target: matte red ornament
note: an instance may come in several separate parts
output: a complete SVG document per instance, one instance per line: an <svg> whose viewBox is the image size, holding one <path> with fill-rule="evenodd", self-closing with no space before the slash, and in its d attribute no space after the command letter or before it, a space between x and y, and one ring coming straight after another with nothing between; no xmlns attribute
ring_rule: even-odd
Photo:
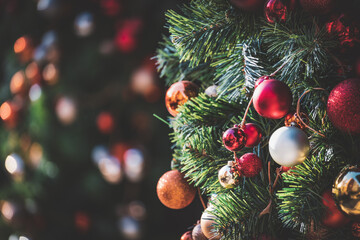
<svg viewBox="0 0 360 240"><path fill-rule="evenodd" d="M195 199L196 189L188 183L183 174L176 170L172 170L165 173L159 180L157 186L157 194L160 201L167 207L173 209L181 209L186 207Z"/></svg>
<svg viewBox="0 0 360 240"><path fill-rule="evenodd" d="M261 159L255 154L253 153L247 153L245 154L236 160L237 161L237 165L242 175L246 177L253 177L259 174L262 168L262 163Z"/></svg>
<svg viewBox="0 0 360 240"><path fill-rule="evenodd" d="M101 133L108 134L112 132L114 128L114 119L111 113L107 112L103 112L99 114L96 121L97 125L98 128Z"/></svg>
<svg viewBox="0 0 360 240"><path fill-rule="evenodd" d="M268 0L268 1L265 6L264 13L265 11L265 16L268 22L270 23L274 23L277 21L281 22L285 22L287 18L288 12L293 10L295 6L295 1L293 0L290 1L286 4L283 3L283 0Z"/></svg>
<svg viewBox="0 0 360 240"><path fill-rule="evenodd" d="M330 120L335 127L342 131L351 133L352 134L360 134L360 78L352 78L343 81L334 87L329 96L327 104L327 113Z"/></svg>
<svg viewBox="0 0 360 240"><path fill-rule="evenodd" d="M246 138L246 142L245 147L251 148L256 146L260 143L262 136L261 130L259 126L253 123L246 123L242 129L244 131Z"/></svg>
<svg viewBox="0 0 360 240"><path fill-rule="evenodd" d="M330 21L330 22L326 23L326 29L329 34L332 34L337 36L339 40L341 45L345 47L354 47L354 46L356 42L360 42L359 30L351 20L347 18L344 14L343 14L338 17Z"/></svg>
<svg viewBox="0 0 360 240"><path fill-rule="evenodd" d="M265 0L230 0L230 3L234 5L236 7L243 10L248 11L256 11L262 8L264 5Z"/></svg>
<svg viewBox="0 0 360 240"><path fill-rule="evenodd" d="M192 231L188 231L186 232L182 235L180 240L193 240L192 235Z"/></svg>
<svg viewBox="0 0 360 240"><path fill-rule="evenodd" d="M339 228L349 223L350 219L343 215L337 207L335 203L334 199L332 195L331 190L327 190L329 191L325 191L322 195L322 201L323 205L326 207L325 213L322 220L323 225L333 228Z"/></svg>
<svg viewBox="0 0 360 240"><path fill-rule="evenodd" d="M337 4L338 0L299 0L300 3L304 10L314 15L322 15L330 13L336 6L336 2Z"/></svg>
<svg viewBox="0 0 360 240"><path fill-rule="evenodd" d="M195 84L189 81L181 81L175 83L171 85L169 89L167 90L165 98L165 104L167 109L172 116L176 116L178 112L177 109L180 105L182 105L187 102L190 98L195 97L198 95L198 86Z"/></svg>
<svg viewBox="0 0 360 240"><path fill-rule="evenodd" d="M243 148L245 147L246 141L247 140L246 136L244 132L241 128L237 127L234 127L227 130L223 133L223 138L222 136L223 143L226 148L231 151L239 151Z"/></svg>
<svg viewBox="0 0 360 240"><path fill-rule="evenodd" d="M279 119L283 117L288 113L292 103L292 94L290 88L284 83L278 80L274 79L268 79L270 80L265 80L255 88L253 96L253 103L254 107L258 114L264 117L272 119Z"/></svg>

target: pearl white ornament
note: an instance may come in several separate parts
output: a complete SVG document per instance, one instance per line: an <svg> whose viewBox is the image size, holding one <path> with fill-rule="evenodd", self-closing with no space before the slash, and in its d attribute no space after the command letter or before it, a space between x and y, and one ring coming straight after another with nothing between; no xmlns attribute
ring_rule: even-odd
<svg viewBox="0 0 360 240"><path fill-rule="evenodd" d="M303 131L296 127L285 127L285 126L278 129L274 132L270 138L269 143L269 150L270 154L274 161L280 165L288 167L292 167L296 165L300 164L304 162L309 153L310 148L310 144L307 135Z"/></svg>

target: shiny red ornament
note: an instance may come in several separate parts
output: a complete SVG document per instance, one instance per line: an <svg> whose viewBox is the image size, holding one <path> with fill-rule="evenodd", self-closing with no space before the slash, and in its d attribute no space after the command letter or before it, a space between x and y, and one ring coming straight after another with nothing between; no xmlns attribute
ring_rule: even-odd
<svg viewBox="0 0 360 240"><path fill-rule="evenodd" d="M290 1L286 4L283 3L283 0L268 0L268 1L265 6L264 13L265 11L265 16L268 22L270 23L274 23L278 21L281 22L285 22L287 18L288 12L293 10L295 6L295 1L293 0Z"/></svg>
<svg viewBox="0 0 360 240"><path fill-rule="evenodd" d="M104 134L108 134L112 132L114 128L115 122L114 124L114 119L112 114L108 112L103 112L99 114L96 121L97 125L98 128L100 132Z"/></svg>
<svg viewBox="0 0 360 240"><path fill-rule="evenodd" d="M262 136L261 130L259 126L253 123L248 123L244 125L242 129L245 134L246 138L246 142L245 147L251 148L256 146L260 143Z"/></svg>
<svg viewBox="0 0 360 240"><path fill-rule="evenodd" d="M322 15L330 13L335 8L338 1L339 0L299 0L300 3L304 10L314 15Z"/></svg>
<svg viewBox="0 0 360 240"><path fill-rule="evenodd" d="M339 228L349 223L350 219L343 215L337 207L335 203L334 199L330 190L326 191L322 194L322 202L323 204L326 208L325 213L322 220L323 225L333 228Z"/></svg>
<svg viewBox="0 0 360 240"><path fill-rule="evenodd" d="M192 235L192 231L188 231L186 232L182 235L180 240L193 240Z"/></svg>
<svg viewBox="0 0 360 240"><path fill-rule="evenodd" d="M247 153L245 154L236 160L237 164L238 170L242 175L242 176L249 177L253 177L259 174L262 168L262 162L261 160L256 154L252 153Z"/></svg>
<svg viewBox="0 0 360 240"><path fill-rule="evenodd" d="M256 88L262 83L266 80L269 80L271 78L268 76L263 76L258 79L257 80L255 83L254 89L255 88Z"/></svg>
<svg viewBox="0 0 360 240"><path fill-rule="evenodd" d="M199 89L197 85L189 81L181 81L175 83L171 85L169 89L167 90L165 98L165 104L167 109L172 116L176 116L178 112L177 109L179 106L185 104L189 99L197 96L198 94L198 89Z"/></svg>
<svg viewBox="0 0 360 240"><path fill-rule="evenodd" d="M284 83L278 80L274 79L268 79L270 80L265 80L256 87L254 91L253 98L253 103L254 107L258 114L264 117L272 119L279 119L283 117L288 113L292 103L292 94L290 88Z"/></svg>
<svg viewBox="0 0 360 240"><path fill-rule="evenodd" d="M247 140L246 136L244 132L241 128L237 127L233 127L233 128L228 129L224 132L222 137L223 143L226 148L231 151L239 151L245 147L246 141Z"/></svg>
<svg viewBox="0 0 360 240"><path fill-rule="evenodd" d="M355 43L359 43L360 41L359 30L351 20L347 18L343 13L342 15L341 15L335 19L331 20L330 22L326 23L326 29L328 33L336 36L339 40L341 45L347 47L354 47Z"/></svg>
<svg viewBox="0 0 360 240"><path fill-rule="evenodd" d="M250 12L256 11L261 9L264 5L265 0L230 0L230 3L236 7L243 10L248 11L252 11Z"/></svg>
<svg viewBox="0 0 360 240"><path fill-rule="evenodd" d="M330 120L335 127L342 131L351 133L352 134L360 134L360 78L352 78L343 81L334 87L329 96L327 104L327 113Z"/></svg>

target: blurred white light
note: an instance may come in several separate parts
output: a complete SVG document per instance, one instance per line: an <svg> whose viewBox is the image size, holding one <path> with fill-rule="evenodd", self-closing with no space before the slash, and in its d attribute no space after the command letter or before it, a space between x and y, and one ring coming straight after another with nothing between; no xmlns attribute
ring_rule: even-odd
<svg viewBox="0 0 360 240"><path fill-rule="evenodd" d="M95 164L99 164L100 160L103 158L109 157L110 155L109 151L108 150L105 146L101 145L96 145L92 150L91 156L93 161Z"/></svg>
<svg viewBox="0 0 360 240"><path fill-rule="evenodd" d="M91 13L87 12L83 12L76 17L74 24L77 35L83 37L90 35L93 31L94 27L94 21L93 16Z"/></svg>
<svg viewBox="0 0 360 240"><path fill-rule="evenodd" d="M20 156L14 153L12 154L7 156L6 160L5 161L5 167L7 171L11 174L22 174L24 170L23 160L22 160Z"/></svg>
<svg viewBox="0 0 360 240"><path fill-rule="evenodd" d="M54 31L52 30L47 32L43 35L42 40L42 45L46 48L53 46L55 43L56 45L57 39L57 33Z"/></svg>
<svg viewBox="0 0 360 240"><path fill-rule="evenodd" d="M18 236L17 236L13 234L11 235L10 235L8 240L18 240Z"/></svg>
<svg viewBox="0 0 360 240"><path fill-rule="evenodd" d="M141 236L141 231L139 222L132 218L127 216L123 217L119 220L118 227L121 233L128 239L135 240L135 239L139 239Z"/></svg>
<svg viewBox="0 0 360 240"><path fill-rule="evenodd" d="M29 91L29 97L31 101L34 101L38 100L41 96L42 94L42 90L40 86L41 85L35 84L32 86L31 87Z"/></svg>
<svg viewBox="0 0 360 240"><path fill-rule="evenodd" d="M24 236L21 236L20 235L19 240L28 240L30 239Z"/></svg>
<svg viewBox="0 0 360 240"><path fill-rule="evenodd" d="M67 97L62 97L57 101L56 108L56 112L59 119L62 123L66 125L70 124L75 120L77 113L77 108L75 102L71 98Z"/></svg>
<svg viewBox="0 0 360 240"><path fill-rule="evenodd" d="M133 182L137 182L141 180L142 179L144 174L145 160L142 152L141 150L132 148L133 149L128 149L124 154L124 168L125 174L128 179Z"/></svg>
<svg viewBox="0 0 360 240"><path fill-rule="evenodd" d="M3 216L6 220L11 221L15 213L15 205L7 201L4 201L2 204L1 208L1 212Z"/></svg>
<svg viewBox="0 0 360 240"><path fill-rule="evenodd" d="M115 184L120 182L122 178L122 175L120 163L118 162L117 158L110 156L109 157L101 158L98 165L99 167L99 169L103 176L105 180L109 182L110 183Z"/></svg>

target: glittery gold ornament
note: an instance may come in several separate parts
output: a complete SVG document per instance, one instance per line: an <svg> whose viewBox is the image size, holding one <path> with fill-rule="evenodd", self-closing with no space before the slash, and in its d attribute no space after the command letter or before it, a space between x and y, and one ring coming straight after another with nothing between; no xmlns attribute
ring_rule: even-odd
<svg viewBox="0 0 360 240"><path fill-rule="evenodd" d="M172 84L166 93L165 100L166 107L169 112L172 116L176 116L178 112L177 109L180 105L182 105L187 102L190 98L195 97L198 95L198 86L195 84L189 81L183 81Z"/></svg>
<svg viewBox="0 0 360 240"><path fill-rule="evenodd" d="M196 190L194 187L190 186L186 179L185 180L184 175L177 170L172 170L165 173L159 180L157 186L157 194L159 199L163 204L169 208L174 209L180 209L184 208L190 204L193 200L195 198Z"/></svg>
<svg viewBox="0 0 360 240"><path fill-rule="evenodd" d="M334 184L332 190L333 195L336 202L341 211L351 218L356 220L360 220L360 170L357 166L345 167L342 171L341 171L336 179Z"/></svg>
<svg viewBox="0 0 360 240"><path fill-rule="evenodd" d="M294 126L299 128L303 130L307 127L299 120L299 118L295 112L289 112L285 117L285 118L284 122L285 126ZM300 113L300 117L302 121L306 124L309 124L309 119L307 115L305 113L301 112Z"/></svg>

